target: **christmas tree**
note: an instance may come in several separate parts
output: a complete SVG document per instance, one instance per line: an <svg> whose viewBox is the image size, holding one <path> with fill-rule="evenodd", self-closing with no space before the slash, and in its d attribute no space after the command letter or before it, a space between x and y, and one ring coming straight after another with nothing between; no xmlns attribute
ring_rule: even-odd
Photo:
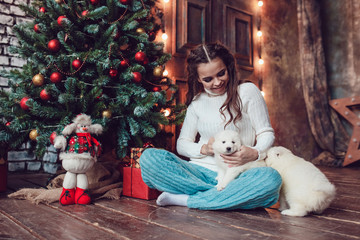
<svg viewBox="0 0 360 240"><path fill-rule="evenodd" d="M157 139L165 140L160 125L176 124L181 123L184 113L184 106L175 104L176 85L168 78L163 76L164 66L171 56L165 53L163 43L154 41L157 33L161 28L161 13L154 0L34 0L31 6L22 5L21 9L28 15L35 19L31 22L16 25L13 29L19 41L19 46L12 46L11 51L28 61L20 70L5 71L1 73L9 79L10 91L0 91L0 142L7 142L13 149L30 140L32 148L38 156L42 156L53 138L61 133L64 127L69 124L76 115L83 113L90 115L94 123L100 123L104 128L106 134L115 138L118 157L125 157L129 146L140 146L147 141L162 145Z"/></svg>

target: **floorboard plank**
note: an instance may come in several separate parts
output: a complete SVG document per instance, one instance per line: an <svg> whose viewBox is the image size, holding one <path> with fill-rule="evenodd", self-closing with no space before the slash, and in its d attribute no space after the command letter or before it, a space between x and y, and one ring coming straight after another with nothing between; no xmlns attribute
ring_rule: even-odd
<svg viewBox="0 0 360 240"><path fill-rule="evenodd" d="M335 184L336 188L336 194L342 196L350 196L359 197L360 199L360 193L359 188L360 190L360 185L359 185L352 183L337 183Z"/></svg>
<svg viewBox="0 0 360 240"><path fill-rule="evenodd" d="M27 176L31 176L29 175L25 176L21 174L10 174L8 178L7 190L13 192L18 190L22 188L39 188L43 187L43 186L36 184L27 180L26 181ZM36 175L38 174L33 174Z"/></svg>
<svg viewBox="0 0 360 240"><path fill-rule="evenodd" d="M31 230L28 230L24 228L18 224L10 217L4 212L0 210L0 239L25 239L29 240L36 239L40 239L32 234L31 235Z"/></svg>
<svg viewBox="0 0 360 240"><path fill-rule="evenodd" d="M339 196L339 194L331 204L331 208L332 207L340 209L351 210L355 211L360 212L360 198L355 196Z"/></svg>
<svg viewBox="0 0 360 240"><path fill-rule="evenodd" d="M126 213L136 218L142 219L150 223L155 223L162 226L165 226L170 229L179 229L197 237L207 239L237 239L241 238L248 239L281 239L272 233L267 233L257 229L253 229L246 227L220 223L217 221L209 220L205 220L193 215L192 210L184 207L178 207L174 206L169 208L158 207L136 201L129 198L122 198L119 203L112 201L103 201L96 203L96 205L112 209L121 213ZM181 209L179 210L174 209Z"/></svg>
<svg viewBox="0 0 360 240"><path fill-rule="evenodd" d="M222 224L230 224L236 226L246 227L267 233L275 233L279 236L291 239L323 239L325 240L332 239L336 240L341 239L360 239L360 234L359 223L351 220L339 221L334 215L335 210L331 210L332 214L327 218L319 219L316 215L311 215L303 218L283 216L280 212L274 209L255 209L253 210L223 211L203 211L193 210L188 213L198 218L207 219L211 221L217 221ZM173 211L184 211L186 214L186 208L172 207L165 207ZM155 202L148 202L144 201L143 203L146 204L153 205ZM325 210L324 216L328 216L328 210ZM136 201L143 201L141 200L133 200ZM353 214L355 218L357 216Z"/></svg>
<svg viewBox="0 0 360 240"><path fill-rule="evenodd" d="M7 198L7 194L24 187L36 188L45 187L50 175L42 173L23 173L9 174L8 191L0 194L0 239L90 239L133 239L137 240L150 239L210 239L296 239L337 240L360 239L360 167L339 168L319 167L337 188L337 194L336 198L329 208L321 215L312 215L300 218L284 216L275 209L260 209L232 211L204 211L175 206L161 207L157 206L154 200L148 201L126 197L122 197L118 200L96 200L93 204L86 206L77 205L67 206L62 206L57 203L49 205L35 205L25 200L16 200Z"/></svg>
<svg viewBox="0 0 360 240"><path fill-rule="evenodd" d="M90 224L95 224L101 228L116 232L121 232L122 235L130 239L170 239L174 240L192 239L200 239L180 231L175 231L143 220L122 212L114 211L108 208L99 207L98 203L97 205L80 206L76 205L66 206L61 206L57 203L51 205L51 207L83 221L87 222ZM144 211L144 209L140 209L137 211ZM117 201L110 201L112 202L117 203Z"/></svg>
<svg viewBox="0 0 360 240"><path fill-rule="evenodd" d="M23 200L17 200L5 198L6 199L0 199L0 210L5 212L28 229L32 230L34 235L40 236L43 239L51 240L54 239L103 239L129 239L116 232L112 233L104 231L100 228L83 222L73 218L61 212L42 204L38 205L31 204L29 201ZM86 211L86 207L82 206L77 206L79 207L78 211Z"/></svg>

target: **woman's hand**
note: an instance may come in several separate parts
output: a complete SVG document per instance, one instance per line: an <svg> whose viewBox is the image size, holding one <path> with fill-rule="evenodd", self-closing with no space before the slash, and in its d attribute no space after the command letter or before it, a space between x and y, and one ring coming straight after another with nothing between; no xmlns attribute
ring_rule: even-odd
<svg viewBox="0 0 360 240"><path fill-rule="evenodd" d="M211 137L208 142L208 143L203 145L200 151L201 154L205 155L210 156L214 155L213 147L212 146L215 140L214 137Z"/></svg>
<svg viewBox="0 0 360 240"><path fill-rule="evenodd" d="M229 166L230 167L234 167L242 165L251 161L253 161L257 159L258 157L258 151L255 149L245 146L241 146L240 150L230 155L223 155L222 153L221 157L224 159L224 163L228 164Z"/></svg>

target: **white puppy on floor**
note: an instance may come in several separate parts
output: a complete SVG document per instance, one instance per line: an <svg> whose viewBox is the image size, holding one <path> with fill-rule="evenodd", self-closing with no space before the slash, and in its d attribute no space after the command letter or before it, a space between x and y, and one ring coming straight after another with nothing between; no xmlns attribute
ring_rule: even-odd
<svg viewBox="0 0 360 240"><path fill-rule="evenodd" d="M212 146L213 146L214 153L217 165L219 169L217 178L218 182L216 186L217 190L220 191L222 190L233 180L241 173L251 168L258 167L265 167L266 165L264 160L254 161L245 164L240 166L234 167L230 167L226 164L220 154L226 155L230 155L237 151L239 151L242 144L241 143L240 137L238 132L230 130L224 130L215 135L215 140Z"/></svg>
<svg viewBox="0 0 360 240"><path fill-rule="evenodd" d="M283 215L296 216L304 216L311 212L314 212L318 214L322 213L330 204L335 197L335 187L331 184L323 173L310 162L296 156L289 150L283 147L272 147L268 152L265 161L268 166L274 168L280 173L283 182L280 192L280 207L279 209Z"/></svg>

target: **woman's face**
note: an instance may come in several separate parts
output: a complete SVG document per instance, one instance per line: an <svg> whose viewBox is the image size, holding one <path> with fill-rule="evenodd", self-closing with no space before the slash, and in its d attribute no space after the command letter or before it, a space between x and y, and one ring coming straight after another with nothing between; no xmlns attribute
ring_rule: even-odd
<svg viewBox="0 0 360 240"><path fill-rule="evenodd" d="M210 61L209 63L203 63L199 64L197 69L199 78L198 81L203 84L203 87L212 93L217 94L221 94L225 93L229 79L227 68L222 60L218 57Z"/></svg>

